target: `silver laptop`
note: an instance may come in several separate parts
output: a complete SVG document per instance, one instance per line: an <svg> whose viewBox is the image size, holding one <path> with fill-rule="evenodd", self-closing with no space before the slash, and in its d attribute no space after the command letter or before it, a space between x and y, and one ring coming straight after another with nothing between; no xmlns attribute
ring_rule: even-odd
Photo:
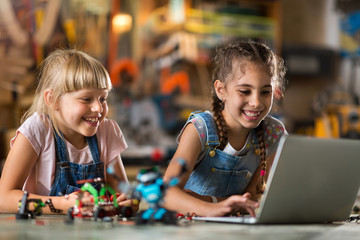
<svg viewBox="0 0 360 240"><path fill-rule="evenodd" d="M257 211L256 217L244 216L246 217L194 217L194 220L239 223L275 224L288 223L326 223L347 220L350 214L357 196L360 185L360 141L347 139L323 139L304 136L291 135L281 138L275 157L273 165L270 172L265 191Z"/></svg>

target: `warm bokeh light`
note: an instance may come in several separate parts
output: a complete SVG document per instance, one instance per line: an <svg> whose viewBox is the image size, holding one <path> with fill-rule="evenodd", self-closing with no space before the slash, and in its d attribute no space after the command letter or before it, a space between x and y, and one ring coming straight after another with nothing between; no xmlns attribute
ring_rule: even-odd
<svg viewBox="0 0 360 240"><path fill-rule="evenodd" d="M116 15L115 15L112 21L113 30L115 33L119 33L126 32L130 30L132 26L132 17L128 14L118 14Z"/></svg>

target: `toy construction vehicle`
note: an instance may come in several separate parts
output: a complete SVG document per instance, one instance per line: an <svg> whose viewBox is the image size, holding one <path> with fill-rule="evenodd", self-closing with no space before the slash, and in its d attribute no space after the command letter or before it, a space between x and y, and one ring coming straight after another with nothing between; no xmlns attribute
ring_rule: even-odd
<svg viewBox="0 0 360 240"><path fill-rule="evenodd" d="M113 217L123 217L128 218L133 215L133 211L130 206L126 207L119 206L116 200L118 196L114 189L107 185L108 184L101 183L102 185L101 190L98 192L89 182L102 182L102 179L95 179L93 180L87 180L80 190L77 191L77 198L76 202L74 206L68 209L68 216L70 220L74 220L75 218L88 219L93 219L96 221L99 219L105 221L113 220Z"/></svg>
<svg viewBox="0 0 360 240"><path fill-rule="evenodd" d="M18 207L18 212L16 215L16 220L23 219L35 218L35 216L40 216L42 213L42 208L48 205L51 211L52 212L56 213L60 213L63 211L59 209L55 209L50 198L45 203L40 199L29 199L29 192L25 191L21 200L19 200ZM33 203L33 208L31 211L29 208L31 203Z"/></svg>

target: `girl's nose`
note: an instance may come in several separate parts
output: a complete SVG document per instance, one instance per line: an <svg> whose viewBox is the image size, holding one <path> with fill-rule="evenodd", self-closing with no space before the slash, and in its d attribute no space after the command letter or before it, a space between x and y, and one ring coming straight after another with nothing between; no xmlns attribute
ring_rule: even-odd
<svg viewBox="0 0 360 240"><path fill-rule="evenodd" d="M94 102L91 109L93 112L100 112L100 114L103 110L103 107L100 101L94 101Z"/></svg>
<svg viewBox="0 0 360 240"><path fill-rule="evenodd" d="M259 94L253 94L250 98L249 105L250 103L250 105L255 107L260 105L260 103L261 103Z"/></svg>

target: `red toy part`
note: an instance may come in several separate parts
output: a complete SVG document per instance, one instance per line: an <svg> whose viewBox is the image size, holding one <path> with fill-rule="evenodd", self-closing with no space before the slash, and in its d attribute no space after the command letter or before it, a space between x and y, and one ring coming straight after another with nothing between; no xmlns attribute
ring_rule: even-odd
<svg viewBox="0 0 360 240"><path fill-rule="evenodd" d="M162 150L157 148L155 148L152 152L151 156L151 160L154 162L160 162L163 158L164 154Z"/></svg>
<svg viewBox="0 0 360 240"><path fill-rule="evenodd" d="M113 202L114 200L114 195L111 195L110 197L110 201ZM117 193L115 195L117 199L121 194L119 193Z"/></svg>

